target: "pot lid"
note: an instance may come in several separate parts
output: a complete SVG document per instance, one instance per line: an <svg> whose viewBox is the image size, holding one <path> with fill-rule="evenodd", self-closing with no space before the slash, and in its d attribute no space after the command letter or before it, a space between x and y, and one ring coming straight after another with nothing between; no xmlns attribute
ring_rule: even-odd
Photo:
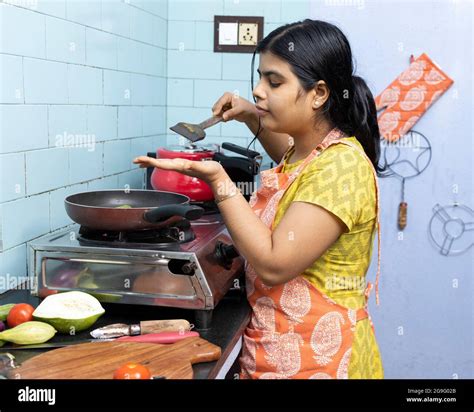
<svg viewBox="0 0 474 412"><path fill-rule="evenodd" d="M215 152L220 152L220 146L217 144L206 144L198 146L195 145L190 143L191 144L181 145L172 145L165 147L165 149L170 151L177 152L192 153Z"/></svg>

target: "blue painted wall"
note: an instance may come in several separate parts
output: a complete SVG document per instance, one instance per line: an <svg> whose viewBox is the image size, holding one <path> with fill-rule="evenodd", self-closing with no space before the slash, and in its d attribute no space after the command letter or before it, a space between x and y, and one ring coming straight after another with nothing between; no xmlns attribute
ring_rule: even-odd
<svg viewBox="0 0 474 412"><path fill-rule="evenodd" d="M474 210L473 194L472 143L473 133L472 32L473 10L472 2L464 1L349 1L312 1L311 18L326 20L339 26L349 38L357 63L358 73L367 80L374 95L378 95L400 73L407 67L411 53L416 57L425 52L454 80L454 84L426 113L413 128L428 137L432 145L432 160L430 166L418 177L406 182L406 200L409 206L408 225L401 236L396 223L400 193L400 181L393 178L381 180L382 269L380 287L381 304L377 308L372 297L370 308L384 363L386 378L473 378L473 248L467 253L457 256L443 256L429 243L428 228L434 204L464 203ZM374 278L376 254L375 250L369 277Z"/></svg>

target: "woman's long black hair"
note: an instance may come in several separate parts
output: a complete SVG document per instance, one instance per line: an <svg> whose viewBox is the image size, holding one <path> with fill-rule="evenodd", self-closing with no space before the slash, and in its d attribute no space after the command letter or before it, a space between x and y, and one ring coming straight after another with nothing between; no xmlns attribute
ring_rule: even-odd
<svg viewBox="0 0 474 412"><path fill-rule="evenodd" d="M373 96L365 81L360 77L354 75L354 68L351 48L347 38L339 28L325 21L306 19L306 20L281 26L273 31L258 43L252 58L252 90L253 86L254 65L256 53L270 52L285 61L289 63L293 72L299 80L304 90L311 91L319 80L324 80L329 89L330 94L323 107L323 113L331 124L350 136L355 136L360 143L379 174L385 170L379 165L380 151L380 135L377 120L377 112Z"/></svg>

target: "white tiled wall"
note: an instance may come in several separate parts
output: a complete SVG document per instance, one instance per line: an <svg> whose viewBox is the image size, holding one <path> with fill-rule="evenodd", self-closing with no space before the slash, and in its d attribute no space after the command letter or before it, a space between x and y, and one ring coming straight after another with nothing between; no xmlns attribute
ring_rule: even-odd
<svg viewBox="0 0 474 412"><path fill-rule="evenodd" d="M225 91L238 91L243 98L251 99L250 74L250 54L213 53L213 15L240 15L263 16L265 20L264 35L284 23L308 17L310 0L293 0L291 7L282 0L4 0L0 5L0 80L0 197L0 275L7 273L22 275L25 271L26 242L45 233L62 228L71 223L64 210L63 199L71 193L129 186L136 189L143 186L144 172L130 163L133 157L162 145L177 143L177 136L168 134L168 126L180 121L200 122L210 116L213 103ZM245 126L236 122L215 125L207 134L207 143L229 141L245 147L253 136ZM83 137L83 147L64 147L63 143L71 135Z"/></svg>
<svg viewBox="0 0 474 412"><path fill-rule="evenodd" d="M167 77L168 99L167 112L169 125L179 121L200 122L212 115L211 107L225 91L236 92L241 96L252 101L251 88L251 53L214 53L213 46L214 15L264 16L264 36L276 28L287 23L308 18L310 10L310 0L204 0L200 1L190 0L173 0L169 2L168 23L168 73ZM246 147L254 137L245 125L237 122L229 122L214 126L206 131L206 142L213 143L231 142ZM167 144L176 144L179 140L175 134L168 134ZM264 152L258 141L255 146L257 150ZM258 82L258 74L254 73L254 80Z"/></svg>
<svg viewBox="0 0 474 412"><path fill-rule="evenodd" d="M166 142L167 40L168 0L7 0L0 3L0 114L0 275L24 276L26 266L26 242L46 233L72 224L64 209L64 200L68 195L82 191L124 187L143 188L145 172L132 164L132 157L145 153ZM76 136L76 144L71 147L71 136Z"/></svg>

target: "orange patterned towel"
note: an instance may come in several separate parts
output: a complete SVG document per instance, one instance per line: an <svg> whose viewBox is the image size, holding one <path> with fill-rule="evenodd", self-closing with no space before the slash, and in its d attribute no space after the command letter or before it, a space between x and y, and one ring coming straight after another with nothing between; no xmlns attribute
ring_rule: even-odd
<svg viewBox="0 0 474 412"><path fill-rule="evenodd" d="M386 109L378 118L380 133L382 137L391 142L395 142L406 134L434 102L453 84L453 80L445 73L424 53L415 60L411 55L411 65L403 72L378 96L375 99L377 110Z"/></svg>

